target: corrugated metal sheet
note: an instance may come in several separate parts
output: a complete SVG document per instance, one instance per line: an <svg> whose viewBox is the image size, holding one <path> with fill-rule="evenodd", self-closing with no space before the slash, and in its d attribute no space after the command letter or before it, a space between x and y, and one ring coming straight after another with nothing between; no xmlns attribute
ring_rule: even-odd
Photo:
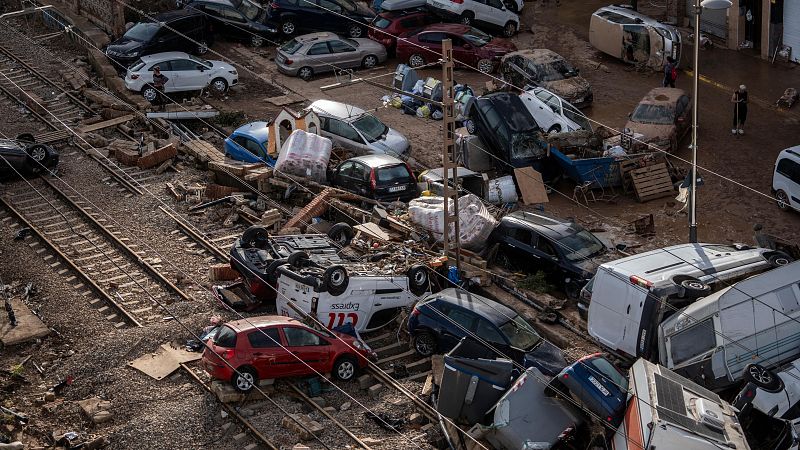
<svg viewBox="0 0 800 450"><path fill-rule="evenodd" d="M704 9L700 18L700 24L701 32L721 38L727 39L728 28L727 21L727 15L729 10L712 10ZM689 18L693 21L694 19L694 6L696 2L701 0L686 0L686 6ZM793 0L799 2L800 0Z"/></svg>

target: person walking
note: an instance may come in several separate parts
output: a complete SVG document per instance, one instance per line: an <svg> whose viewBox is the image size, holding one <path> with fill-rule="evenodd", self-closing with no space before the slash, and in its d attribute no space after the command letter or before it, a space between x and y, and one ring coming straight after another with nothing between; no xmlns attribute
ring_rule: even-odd
<svg viewBox="0 0 800 450"><path fill-rule="evenodd" d="M668 87L675 88L675 82L677 78L677 74L676 61L672 57L668 56L667 58L667 62L664 66L664 78L662 84L663 87Z"/></svg>
<svg viewBox="0 0 800 450"><path fill-rule="evenodd" d="M161 110L165 109L165 97L164 92L165 84L169 81L168 77L161 73L159 65L153 68L153 87L158 91L158 95L156 99L155 104L159 106Z"/></svg>
<svg viewBox="0 0 800 450"><path fill-rule="evenodd" d="M731 98L731 102L734 103L734 111L733 126L731 130L732 134L744 135L744 126L747 116L747 112L748 94L745 85L740 85L738 89L734 91Z"/></svg>

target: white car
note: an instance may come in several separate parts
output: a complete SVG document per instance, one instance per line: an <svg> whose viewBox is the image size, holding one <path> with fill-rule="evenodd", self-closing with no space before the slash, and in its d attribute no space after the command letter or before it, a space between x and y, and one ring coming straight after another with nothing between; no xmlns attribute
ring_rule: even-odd
<svg viewBox="0 0 800 450"><path fill-rule="evenodd" d="M792 432L791 436L795 439L800 430L800 360L796 360L784 366L778 371L771 371L758 364L751 364L746 367L744 377L747 382L733 402L733 406L741 411L740 418L741 422L760 420L766 433L770 434L769 438L776 442L781 441L792 442L786 431L780 432L775 429L781 426L765 426L768 422L763 417L782 420L789 424ZM799 447L796 439L791 446L779 448L795 450ZM784 439L776 439L780 434Z"/></svg>
<svg viewBox="0 0 800 450"><path fill-rule="evenodd" d="M224 92L230 87L238 84L238 74L236 69L229 64L222 61L206 60L181 52L165 52L144 56L128 68L124 81L129 90L141 93L145 99L152 102L158 98L158 91L152 86L153 76L153 68L157 66L168 79L164 87L164 93L192 91L198 91L209 87L219 92Z"/></svg>
<svg viewBox="0 0 800 450"><path fill-rule="evenodd" d="M309 106L321 119L321 135L332 140L335 146L339 146L352 151L358 156L369 154L388 154L394 156L400 156L409 153L410 147L408 139L400 133L386 125L374 116L357 107L343 103L326 100L317 100Z"/></svg>
<svg viewBox="0 0 800 450"><path fill-rule="evenodd" d="M539 87L527 89L519 96L541 129L551 133L570 132L580 130L592 131L591 124L584 114L573 105L547 89Z"/></svg>
<svg viewBox="0 0 800 450"><path fill-rule="evenodd" d="M779 208L783 210L793 209L800 212L800 146L795 146L782 151L777 158L773 176L772 191L774 194Z"/></svg>
<svg viewBox="0 0 800 450"><path fill-rule="evenodd" d="M427 0L428 7L443 18L456 20L465 25L498 29L502 30L503 36L509 38L515 35L519 28L519 16L507 8L503 0ZM516 5L521 8L521 1Z"/></svg>

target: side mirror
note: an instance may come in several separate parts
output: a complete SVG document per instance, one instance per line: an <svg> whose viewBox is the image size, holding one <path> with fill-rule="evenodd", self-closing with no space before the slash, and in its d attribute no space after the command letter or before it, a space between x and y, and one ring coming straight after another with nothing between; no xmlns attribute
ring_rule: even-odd
<svg viewBox="0 0 800 450"><path fill-rule="evenodd" d="M205 71L206 69L206 67L202 65L197 65L196 68L201 72Z"/></svg>

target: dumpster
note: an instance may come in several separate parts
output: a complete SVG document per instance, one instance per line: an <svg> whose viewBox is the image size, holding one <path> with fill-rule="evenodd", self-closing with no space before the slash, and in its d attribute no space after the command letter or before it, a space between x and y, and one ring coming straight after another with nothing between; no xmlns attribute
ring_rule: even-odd
<svg viewBox="0 0 800 450"><path fill-rule="evenodd" d="M621 186L622 180L619 169L619 161L612 157L600 157L580 159L571 159L552 146L550 146L550 153L562 170L566 177L571 179L578 184L582 184L589 181L595 182L597 187L603 188L613 186Z"/></svg>

